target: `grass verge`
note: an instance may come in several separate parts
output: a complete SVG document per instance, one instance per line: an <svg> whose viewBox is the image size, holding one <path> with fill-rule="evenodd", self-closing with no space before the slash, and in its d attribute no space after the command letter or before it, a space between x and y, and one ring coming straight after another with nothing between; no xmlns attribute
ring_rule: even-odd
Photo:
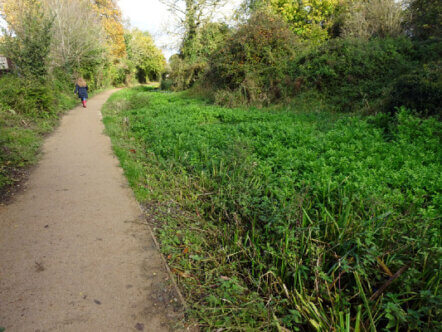
<svg viewBox="0 0 442 332"><path fill-rule="evenodd" d="M74 95L61 92L57 92L56 97L56 108L46 112L26 112L12 109L0 100L0 201L7 201L17 188L18 184L27 177L29 167L37 163L39 156L39 152L44 138L47 134L51 133L59 121L60 116L66 111L73 108L78 103L78 99ZM92 92L92 96L102 91L102 90Z"/></svg>
<svg viewBox="0 0 442 332"><path fill-rule="evenodd" d="M391 329L432 330L440 328L440 253L441 179L440 122L434 119L421 120L403 109L393 122L382 115L364 118L330 113L318 106L298 105L294 108L266 109L233 109L217 107L183 93L154 92L144 86L115 93L103 108L104 121L115 151L138 200L146 206L165 255L191 308L190 314L207 330L317 330L354 331Z"/></svg>

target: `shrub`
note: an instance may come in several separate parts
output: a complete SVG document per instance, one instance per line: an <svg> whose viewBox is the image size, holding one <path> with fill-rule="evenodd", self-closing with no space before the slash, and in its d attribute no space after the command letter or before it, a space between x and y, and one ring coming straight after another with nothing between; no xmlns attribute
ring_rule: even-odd
<svg viewBox="0 0 442 332"><path fill-rule="evenodd" d="M409 72L415 64L412 59L414 51L412 42L404 37L395 39L374 39L366 41L355 39L337 39L331 40L317 48L312 48L296 58L291 64L291 76L305 83L303 88L314 88L326 94L331 102L344 111L351 111L357 106L367 105L378 99L383 97L391 83L399 76Z"/></svg>
<svg viewBox="0 0 442 332"><path fill-rule="evenodd" d="M418 112L422 115L435 115L441 117L442 115L442 71L439 63L433 63L424 66L420 69L408 74L401 76L393 85L386 104L388 112L393 112L397 107L402 106L412 109Z"/></svg>
<svg viewBox="0 0 442 332"><path fill-rule="evenodd" d="M14 64L14 70L18 72L23 76L30 76L36 79L42 80L46 77L48 69L47 63L49 58L50 48L52 37L51 30L53 21L47 17L41 4L36 0L25 5L15 21L9 22L10 26L10 31L3 29L5 33L4 37L1 41L0 47L7 57L11 59Z"/></svg>
<svg viewBox="0 0 442 332"><path fill-rule="evenodd" d="M195 37L187 41L185 47L184 44L180 54L173 55L170 59L170 71L168 74L167 81L162 85L167 89L178 91L187 89L193 86L206 72L208 68L208 60L213 53L217 50L219 45L223 44L225 38L229 35L230 31L226 24L209 22L197 29Z"/></svg>
<svg viewBox="0 0 442 332"><path fill-rule="evenodd" d="M442 34L442 22L441 18L442 14L442 3L438 0L411 0L408 10L410 14L410 19L408 23L408 27L413 37L419 39L424 39L439 38Z"/></svg>
<svg viewBox="0 0 442 332"><path fill-rule="evenodd" d="M171 90L172 87L174 83L172 79L166 78L161 80L160 87L161 90Z"/></svg>
<svg viewBox="0 0 442 332"><path fill-rule="evenodd" d="M267 103L284 97L290 94L291 84L287 80L287 68L288 60L292 59L298 44L296 37L289 27L280 17L265 11L258 11L245 24L241 25L233 35L227 39L224 45L212 55L209 62L210 70L205 78L206 82L216 90L239 91L249 103Z"/></svg>
<svg viewBox="0 0 442 332"><path fill-rule="evenodd" d="M194 85L194 83L200 79L207 69L209 67L205 61L189 62L181 58L177 55L170 58L171 72L168 78L173 82L171 85L172 90L178 91L187 89Z"/></svg>
<svg viewBox="0 0 442 332"><path fill-rule="evenodd" d="M56 104L56 99L54 93L54 89L46 84L34 80L21 78L11 75L6 75L0 78L0 99L4 105L18 113L33 115L39 117L44 117L48 116L54 112Z"/></svg>

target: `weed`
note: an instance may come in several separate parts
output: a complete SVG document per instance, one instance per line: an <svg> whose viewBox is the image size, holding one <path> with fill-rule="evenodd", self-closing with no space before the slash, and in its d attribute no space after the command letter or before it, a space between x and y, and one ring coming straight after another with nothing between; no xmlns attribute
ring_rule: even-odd
<svg viewBox="0 0 442 332"><path fill-rule="evenodd" d="M323 102L317 100L314 111L300 101L294 101L295 109L221 108L181 93L146 92L148 101L142 108L119 107L124 100L130 101L140 91L124 90L112 96L104 109L104 121L116 152L137 198L148 205L165 255L177 277L191 307L191 312L206 329L251 330L356 330L393 329L436 330L440 328L440 252L441 180L440 123L433 118L419 119L403 108L399 111L386 139L380 116L366 118L325 112Z"/></svg>

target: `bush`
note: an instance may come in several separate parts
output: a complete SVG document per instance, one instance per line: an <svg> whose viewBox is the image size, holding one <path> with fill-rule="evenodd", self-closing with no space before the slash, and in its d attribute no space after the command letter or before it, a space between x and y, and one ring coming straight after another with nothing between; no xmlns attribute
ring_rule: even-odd
<svg viewBox="0 0 442 332"><path fill-rule="evenodd" d="M189 88L202 78L208 69L208 60L213 53L218 49L219 45L222 45L227 35L229 35L230 31L227 25L222 23L209 22L198 28L192 41L187 40L181 50L181 54L175 54L170 59L170 67L167 81L163 85L164 89L169 89L177 91L184 90Z"/></svg>
<svg viewBox="0 0 442 332"><path fill-rule="evenodd" d="M246 101L250 103L261 103L265 104L283 98L291 93L292 84L287 81L287 65L289 60L293 58L298 44L296 37L289 27L280 17L265 11L260 11L255 14L232 35L219 50L212 55L209 62L210 70L204 80L216 90L234 91L238 95L244 96Z"/></svg>
<svg viewBox="0 0 442 332"><path fill-rule="evenodd" d="M168 79L172 82L171 86L172 90L179 91L187 89L193 86L195 82L199 80L206 71L208 67L207 62L203 61L190 62L186 60L181 59L177 54L170 59L171 72Z"/></svg>
<svg viewBox="0 0 442 332"><path fill-rule="evenodd" d="M291 63L291 76L305 82L304 88L314 88L326 94L330 101L343 111L351 111L356 107L365 106L378 99L383 97L391 83L395 81L397 77L410 71L415 65L412 59L414 51L412 42L404 37L395 39L374 39L367 41L355 39L337 39L331 40L319 47L310 49Z"/></svg>
<svg viewBox="0 0 442 332"><path fill-rule="evenodd" d="M161 90L171 90L172 87L174 83L172 79L166 78L161 80L160 87Z"/></svg>
<svg viewBox="0 0 442 332"><path fill-rule="evenodd" d="M45 117L55 112L56 100L53 87L35 80L20 78L13 75L6 75L0 78L0 99L2 104L8 108L13 110L18 113L33 115L39 117Z"/></svg>
<svg viewBox="0 0 442 332"><path fill-rule="evenodd" d="M408 9L410 15L410 19L408 23L408 27L411 32L413 37L417 39L424 39L439 38L442 34L442 22L441 18L442 12L442 3L438 0L411 0Z"/></svg>
<svg viewBox="0 0 442 332"><path fill-rule="evenodd" d="M387 100L387 110L392 113L397 107L402 106L412 109L423 115L431 116L435 115L441 117L442 101L442 71L439 63L433 63L422 67L421 69L405 75L401 76L393 86L392 86L390 94Z"/></svg>

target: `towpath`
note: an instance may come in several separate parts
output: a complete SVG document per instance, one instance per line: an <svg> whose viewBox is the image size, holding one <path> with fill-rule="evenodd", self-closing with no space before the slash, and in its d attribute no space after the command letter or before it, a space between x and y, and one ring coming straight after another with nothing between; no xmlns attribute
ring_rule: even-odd
<svg viewBox="0 0 442 332"><path fill-rule="evenodd" d="M0 326L8 331L155 331L175 330L174 324L181 316L178 300L170 283L160 255L157 250L131 191L112 151L110 139L103 133L104 127L101 121L101 107L113 91L108 91L91 98L86 109L77 107L64 116L59 127L44 143L42 160L32 172L24 190L10 205L0 206Z"/></svg>

